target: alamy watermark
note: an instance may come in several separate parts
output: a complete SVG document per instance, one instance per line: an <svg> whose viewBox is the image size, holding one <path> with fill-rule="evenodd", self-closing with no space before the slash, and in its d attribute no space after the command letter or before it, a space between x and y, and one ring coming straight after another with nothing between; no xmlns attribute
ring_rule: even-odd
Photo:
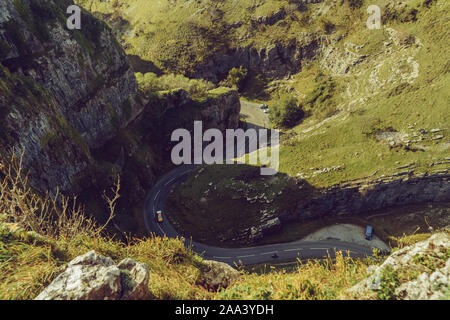
<svg viewBox="0 0 450 320"><path fill-rule="evenodd" d="M75 5L70 5L67 9L66 13L70 15L67 20L67 27L70 31L75 29L80 30L81 28L81 10L79 6ZM367 9L367 13L370 15L367 20L366 23L367 28L371 30L376 29L381 29L381 10L379 6L375 5L370 5ZM304 0L299 3L306 4L310 4L319 3L323 0Z"/></svg>
<svg viewBox="0 0 450 320"><path fill-rule="evenodd" d="M79 6L75 5L72 5L67 8L66 13L71 15L67 20L67 27L70 31L75 29L80 30L81 28L81 10Z"/></svg>
<svg viewBox="0 0 450 320"><path fill-rule="evenodd" d="M367 28L371 30L376 29L381 29L381 10L379 6L375 5L370 5L367 9L367 13L370 15L367 20L366 23Z"/></svg>
<svg viewBox="0 0 450 320"><path fill-rule="evenodd" d="M203 131L202 121L195 121L194 126L193 137L189 130L181 128L174 131L171 136L171 142L179 142L172 148L171 155L171 160L175 165L186 164L229 164L244 163L261 166L260 175L273 175L278 172L279 164L279 133L277 130L265 129L256 129L250 128L244 131L243 129L225 129L225 137L221 130L214 128ZM241 157L245 158L242 161L236 160Z"/></svg>

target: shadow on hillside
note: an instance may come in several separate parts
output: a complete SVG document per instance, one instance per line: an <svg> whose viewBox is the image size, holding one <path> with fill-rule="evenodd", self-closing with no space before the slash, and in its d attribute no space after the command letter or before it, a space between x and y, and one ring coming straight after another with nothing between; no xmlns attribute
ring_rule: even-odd
<svg viewBox="0 0 450 320"><path fill-rule="evenodd" d="M128 58L134 72L140 72L143 74L150 72L157 74L159 76L163 74L162 70L157 67L156 66L153 62L148 60L144 60L140 57L136 55L128 55Z"/></svg>
<svg viewBox="0 0 450 320"><path fill-rule="evenodd" d="M195 241L205 244L222 247L236 248L243 247L253 244L257 245L261 238L273 234L278 234L282 229L282 225L275 218L280 218L291 215L301 203L305 203L311 200L315 193L316 189L306 182L279 172L270 176L261 175L261 167L244 164L214 164L202 168L185 180L185 184L175 187L175 192L170 194L166 201L164 208L168 217L178 233L187 239L191 238Z"/></svg>

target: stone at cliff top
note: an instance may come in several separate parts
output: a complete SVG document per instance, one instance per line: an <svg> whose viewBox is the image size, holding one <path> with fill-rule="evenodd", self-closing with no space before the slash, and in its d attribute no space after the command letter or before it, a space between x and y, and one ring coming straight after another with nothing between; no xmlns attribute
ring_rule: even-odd
<svg viewBox="0 0 450 320"><path fill-rule="evenodd" d="M414 300L418 299L423 300L449 299L450 281L450 234L445 232L435 234L428 239L406 247L393 253L379 266L371 270L373 274L347 291L357 297L365 297L370 293L372 289L376 291L381 289L384 285L382 282L383 274L388 268L393 270L397 274L402 273L406 279L405 283L400 283L395 288L395 296L401 299Z"/></svg>
<svg viewBox="0 0 450 320"><path fill-rule="evenodd" d="M122 278L123 290L121 300L138 300L145 299L148 295L148 291L149 271L146 265L141 263L138 263L132 259L126 258L119 263L117 267L121 270L123 274Z"/></svg>
<svg viewBox="0 0 450 320"><path fill-rule="evenodd" d="M125 259L116 266L111 258L98 255L93 251L89 252L76 258L69 263L67 269L61 274L42 292L34 300L135 300L139 300L148 298L148 289L149 271L146 265L138 263L131 259Z"/></svg>
<svg viewBox="0 0 450 320"><path fill-rule="evenodd" d="M236 270L227 264L220 262L209 260L204 260L205 269L202 273L197 281L197 284L201 285L210 290L216 291L221 288L226 288L231 285L240 277L240 273Z"/></svg>

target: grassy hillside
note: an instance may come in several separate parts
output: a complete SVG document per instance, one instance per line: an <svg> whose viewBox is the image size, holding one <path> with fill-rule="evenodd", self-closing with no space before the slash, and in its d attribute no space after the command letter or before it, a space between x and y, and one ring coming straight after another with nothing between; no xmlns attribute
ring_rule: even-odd
<svg viewBox="0 0 450 320"><path fill-rule="evenodd" d="M187 20L205 24L205 28L217 28L222 25L228 26L216 48L208 53L214 55L223 43L229 48L249 45L256 48L304 37L304 32L315 33L322 39L318 54L306 61L298 74L256 86L254 78L248 79L242 94L248 98L259 96L261 101L274 106L286 95L294 97L306 116L292 128L282 128L280 155L279 179L272 179L267 190L269 198L273 190L285 192L272 203L250 204L243 197L236 199L236 192L249 189L245 196L252 198L266 183L267 178L241 179L242 170L231 166L211 166L178 187L170 199L168 210L173 214L175 223L188 234L201 234L208 239L208 220L221 221L209 235L214 238L215 232L220 232L220 238L230 238L231 226L249 227L258 220L264 210L283 211L298 202L296 197L288 197L296 179L301 179L308 188L293 192L299 197L307 198L312 189L320 189L352 179L368 180L407 169L417 174L449 169L450 147L449 129L450 117L449 71L450 61L445 49L450 47L448 15L450 11L449 2L413 0L400 4L384 1L367 2L328 1L303 7L284 1L269 1L224 1L219 4L223 11L217 24L211 24L206 15L208 4L204 2L159 2L157 7L144 7L135 15L132 9L136 2L128 1L116 8L116 14L132 22L130 26L144 30L137 37L125 32L122 39L129 44L129 52L158 63L160 57L151 50L139 52L140 40L153 47L163 35L158 30L163 27L169 39L183 28L188 28ZM368 17L366 10L368 4L378 4L382 10L382 30L369 30L365 24ZM183 72L189 72L178 42L169 40L165 44L181 54L175 58ZM275 24L263 24L264 19L283 9L285 13ZM111 8L92 0L90 9L94 12L110 12ZM190 56L202 60L205 55L189 48ZM144 23L143 17L149 17L157 23ZM304 231L293 228L299 237ZM170 8L177 13L169 17ZM145 33L148 27L154 33ZM215 192L209 192L212 184ZM192 61L193 66L200 61ZM240 212L248 213L243 217Z"/></svg>
<svg viewBox="0 0 450 320"><path fill-rule="evenodd" d="M261 265L241 268L241 277L229 287L216 292L208 290L198 282L204 269L203 259L184 246L184 240L155 237L136 239L129 238L126 243L106 235L104 227L85 217L85 212L76 206L69 205L70 199L61 198L62 206L50 199L35 196L27 186L26 178L19 176L20 163L16 159L1 162L0 197L0 285L0 299L33 299L64 270L70 260L91 250L119 261L125 258L131 258L147 264L150 270L149 289L152 299L331 299L351 299L358 298L345 291L368 276L368 266L379 265L385 258L376 254L374 259L360 260L345 258L339 253L335 260L328 259L298 262L279 266ZM382 281L379 293L373 292L361 298L384 299L394 297L380 294L392 290L392 282ZM106 195L107 204L113 217L119 188ZM415 278L412 273L401 269L393 275L400 277L396 286ZM411 244L429 237L431 234L405 238L403 244ZM428 267L427 261L416 259L418 265L422 264Z"/></svg>
<svg viewBox="0 0 450 320"><path fill-rule="evenodd" d="M444 48L450 48L448 22L449 4L445 1L412 0L400 5L380 0L369 3L381 6L383 29L370 31L366 26L368 1L324 1L320 4L300 5L294 1L224 1L216 4L206 1L123 1L110 3L86 0L78 2L93 12L104 15L113 24L120 18L128 23L121 30L129 30L121 35L129 54L137 54L144 60L152 61L164 70L173 70L162 62L173 61L179 73L183 73L206 59L206 55L215 55L227 48L250 45L255 48L292 39L301 40L305 32L315 32L322 37L321 52L305 64L301 72L289 78L270 82L259 92L270 104L276 104L281 95L288 93L294 96L306 113L304 120L293 128L285 131L280 156L280 172L294 177L299 175L316 187L322 187L345 180L368 176L375 173L384 174L393 173L399 166L414 163L419 172L440 169L429 165L449 156L448 124L450 120L448 83L450 62ZM208 37L214 35L216 29L226 28L220 32L220 38L207 41L196 30L196 24L207 30ZM338 167L343 169L317 175L312 168ZM265 21L274 15L278 21L272 24ZM160 57L174 51L174 57ZM193 32L192 39L184 33ZM190 43L184 47L181 42ZM280 10L285 14L277 15Z"/></svg>
<svg viewBox="0 0 450 320"><path fill-rule="evenodd" d="M287 131L286 139L281 150L281 171L293 176L300 174L308 177L307 181L317 186L324 186L341 181L370 175L374 173L385 174L394 172L401 165L415 163L418 171L437 170L429 165L450 156L448 134L450 94L448 89L450 60L440 48L450 48L448 37L448 22L444 21L450 5L444 2L434 2L429 8L418 1L408 1L409 7L418 9L415 21L402 22L397 19L387 20L382 30L359 29L347 36L347 41L342 44L347 52L361 56L367 56L362 62L350 67L350 72L338 75L328 68L322 68L328 63L326 58L312 63L310 67L283 84L288 89L297 93L305 108L314 115L296 127ZM312 176L310 167L322 168L341 165L344 170ZM322 74L331 78L335 86L331 93L326 92L327 86L323 86ZM323 103L311 105L311 97L329 95ZM322 108L332 108L331 117L323 117ZM392 145L386 136L402 137Z"/></svg>
<svg viewBox="0 0 450 320"><path fill-rule="evenodd" d="M234 48L249 46L261 48L277 43L287 43L293 39L299 38L303 32L313 32L319 29L321 33L329 32L337 24L342 33L352 29L362 14L357 1L343 0L339 2L333 1L324 1L331 4L338 3L330 10L322 4L303 5L301 1L284 0L200 1L177 1L133 0L105 2L96 0L76 0L80 5L108 21L116 29L128 53L137 56L146 61L152 61L159 69L179 73L187 73L192 71L194 66L205 61L212 56L222 53Z"/></svg>
<svg viewBox="0 0 450 320"><path fill-rule="evenodd" d="M131 258L147 264L150 270L150 279L148 284L152 299L210 299L221 298L240 299L244 298L261 299L274 298L278 299L305 298L303 299L335 298L347 288L364 278L367 265L374 261L355 261L340 256L335 262L329 261L323 264L316 262L303 263L301 274L295 264L292 272L275 272L269 267L260 277L255 271L242 269L242 276L238 282L228 289L217 292L209 291L197 282L203 270L203 259L184 246L183 240L154 237L137 239L129 238L126 243L108 236L104 228L85 216L83 209L72 205L72 199L62 198L55 202L47 197L42 198L33 194L27 184L26 178L20 175L20 159L1 162L0 198L0 299L32 299L63 271L68 262L77 256L93 250L116 261L126 258ZM106 194L106 204L113 218L120 187Z"/></svg>
<svg viewBox="0 0 450 320"><path fill-rule="evenodd" d="M237 299L332 299L365 277L366 262L348 260L340 257L336 262L329 261L327 265L311 262L303 264L301 273L296 267L293 272L277 272L268 267L262 275L249 271L242 271L243 276L234 286L219 292L211 292L196 283L202 271L202 258L185 249L182 241L173 239L153 238L135 240L126 245L120 242L100 237L92 238L86 235L79 235L70 239L44 239L22 231L14 231L2 224L0 228L0 299L33 299L61 272L70 260L91 250L103 255L112 257L115 262L125 258L131 258L147 264L151 272L149 284L150 291L153 299L214 299L218 298Z"/></svg>
<svg viewBox="0 0 450 320"><path fill-rule="evenodd" d="M410 0L404 5L382 0L368 1L326 0L319 4L303 5L291 0L189 1L126 0L122 1L76 0L86 9L101 17L113 27L129 55L146 68L144 74L136 74L141 89L150 98L165 96L163 91L181 87L189 91L198 102L222 92L222 88L210 91L215 85L203 80L190 80L177 74L188 74L210 58L240 47L263 48L305 39L306 33L322 39L316 54L303 62L299 74L268 81L264 79L256 86L250 77L241 92L249 98L257 97L271 106L286 94L294 97L306 116L292 128L282 128L279 175L267 179L254 176L255 168L232 166L210 166L179 186L171 196L170 209L188 234L201 234L209 241L229 236L226 232L237 225L247 227L256 221L263 210L286 210L298 200L333 184L356 178L368 179L397 172L407 165L416 173L431 172L449 168L450 149L449 126L450 121L449 66L449 2L445 0ZM95 203L90 201L94 193L87 187L81 197L87 204L87 211L72 205L72 200L63 198L62 204L45 197L33 195L15 162L11 165L6 158L0 166L0 299L32 299L61 272L70 260L93 249L118 261L127 257L146 263L150 270L149 288L153 299L326 299L351 298L344 292L368 275L367 267L383 260L351 260L338 255L338 259L294 263L288 271L274 266L257 266L242 269L241 279L229 288L216 292L209 291L197 282L202 272L203 259L184 246L183 240L152 237L122 241L107 234L108 229L85 217L99 206L97 194ZM145 193L143 181L155 181L157 174L151 170L140 171L150 160L158 160L151 144L160 138L157 134L159 126L177 125L176 121L152 125L162 104L158 104L143 116L143 121L121 131L112 141L113 148L92 150L98 162L84 179L98 179L98 187L111 184L118 170L116 163L125 154L131 155L122 173L127 205L116 207L119 188L106 198L106 206L97 211L126 216L122 224L135 231L141 207L129 210ZM1 66L0 93L7 99L0 110L0 123L9 103L28 109L37 102L36 97L46 98L46 92L21 76L8 74ZM377 217L370 220L376 227L388 224L386 237L395 236L396 244L402 246L429 237L424 229L430 225L416 217L409 224L399 217L391 220ZM282 235L274 234L267 242L293 240L319 227L311 221L302 225L294 224ZM365 25L367 4L379 4L383 11L382 30L368 30ZM251 198L265 191L264 201L253 205L235 198L236 193ZM0 127L0 142L12 142L8 132ZM20 99L8 92L11 87L24 91ZM213 219L217 227L212 234L208 225ZM416 224L423 227L418 235L412 226ZM406 229L412 236L401 238ZM210 195L206 204L204 199L207 189Z"/></svg>

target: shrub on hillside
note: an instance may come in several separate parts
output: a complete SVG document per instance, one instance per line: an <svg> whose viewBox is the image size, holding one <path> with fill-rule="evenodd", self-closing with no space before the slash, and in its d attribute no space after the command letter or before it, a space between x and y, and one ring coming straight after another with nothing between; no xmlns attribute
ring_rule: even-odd
<svg viewBox="0 0 450 320"><path fill-rule="evenodd" d="M324 17L321 17L319 20L319 24L321 29L327 34L331 34L334 31L335 27L334 23L333 23L328 19Z"/></svg>
<svg viewBox="0 0 450 320"><path fill-rule="evenodd" d="M315 88L309 93L308 93L303 101L306 111L311 112L317 119L322 120L337 113L336 104L334 100L334 96L336 89L336 85L332 78L330 77L325 78L323 75L318 75L315 80L316 84Z"/></svg>
<svg viewBox="0 0 450 320"><path fill-rule="evenodd" d="M163 75L159 77L154 73L150 72L145 74L140 73L136 73L136 78L140 89L147 95L159 91L178 89L183 89L189 93L193 98L198 98L206 96L207 92L212 89L215 88L214 84L205 80L190 79L182 75L175 75L173 74Z"/></svg>
<svg viewBox="0 0 450 320"><path fill-rule="evenodd" d="M242 89L248 74L248 73L247 69L246 69L241 66L238 68L232 68L229 72L226 82L230 85L238 89Z"/></svg>
<svg viewBox="0 0 450 320"><path fill-rule="evenodd" d="M347 0L347 2L350 8L355 9L362 7L363 3L363 0Z"/></svg>
<svg viewBox="0 0 450 320"><path fill-rule="evenodd" d="M296 98L290 95L286 95L279 98L277 103L272 106L270 110L270 120L276 127L280 127L289 128L294 126L304 117L304 113Z"/></svg>

